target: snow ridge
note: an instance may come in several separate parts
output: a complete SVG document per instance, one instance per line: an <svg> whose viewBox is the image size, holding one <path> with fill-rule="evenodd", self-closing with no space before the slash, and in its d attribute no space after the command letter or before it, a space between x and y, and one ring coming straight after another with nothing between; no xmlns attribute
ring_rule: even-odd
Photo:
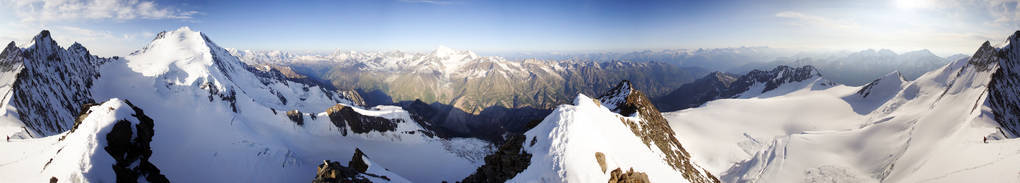
<svg viewBox="0 0 1020 183"><path fill-rule="evenodd" d="M156 38L148 46L125 57L128 67L144 76L156 77L164 83L164 87L172 85L181 86L197 86L207 91L211 102L215 96L234 105L237 93L244 93L254 98L258 103L274 108L284 110L322 111L336 103L353 105L352 101L333 91L328 91L324 88L306 82L302 83L294 82L272 72L266 73L243 63L236 57L214 43L203 33L194 31L187 27L183 27L173 31L159 33Z"/></svg>
<svg viewBox="0 0 1020 183"><path fill-rule="evenodd" d="M877 79L866 85L860 90L856 93L863 98L866 98L874 92L885 92L886 96L890 93L887 92L898 92L903 86L906 82L902 75L898 71L894 71L878 79Z"/></svg>
<svg viewBox="0 0 1020 183"><path fill-rule="evenodd" d="M525 133L525 139L532 139L523 143L523 151L531 154L531 162L526 169L508 182L547 181L552 182L601 182L620 175L622 169L632 169L652 182L719 182L714 176L690 160L690 155L679 143L665 120L643 95L638 91L631 89L628 81L623 81L600 99L593 99L581 94L577 96L573 105L562 105L536 126ZM614 108L631 108L634 115L614 112L600 101L618 102Z"/></svg>
<svg viewBox="0 0 1020 183"><path fill-rule="evenodd" d="M18 182L49 182L53 178L60 182L114 182L118 179L119 170L111 169L111 165L117 164L117 158L112 157L107 149L111 144L109 134L119 128L130 127L126 130L142 129L140 118L145 114L140 114L127 101L119 99L112 99L97 105L87 107L80 118L71 121L75 123L73 130L65 131L55 135L33 139L22 139L0 144L0 149L4 149L4 153L12 153L11 149L35 153L15 154L9 154L0 159L4 164L0 166L5 171L0 171L0 177L4 177L5 181ZM131 163L132 169L139 167L140 162ZM155 177L155 174L147 174L147 177ZM127 155L120 158L129 158Z"/></svg>

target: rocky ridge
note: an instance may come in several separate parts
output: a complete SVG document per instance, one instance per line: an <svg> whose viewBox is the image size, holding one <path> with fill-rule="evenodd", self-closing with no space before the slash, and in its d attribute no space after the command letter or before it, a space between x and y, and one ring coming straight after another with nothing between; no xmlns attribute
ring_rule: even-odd
<svg viewBox="0 0 1020 183"><path fill-rule="evenodd" d="M754 70L742 75L736 75L719 72L715 72L693 82L682 85L663 97L655 98L661 102L654 103L664 111L673 111L700 106L705 103L712 100L727 98L744 97L752 97L775 89L785 84L805 81L821 77L820 71L809 65L801 67L778 66L770 70ZM833 86L837 83L828 82L824 82L823 85ZM757 88L761 88L760 90L750 91Z"/></svg>
<svg viewBox="0 0 1020 183"><path fill-rule="evenodd" d="M8 104L15 107L18 118L23 121L33 136L43 136L56 134L70 129L82 108L83 104L90 103L95 103L89 89L96 78L100 77L99 65L118 58L103 58L92 55L82 44L75 43L65 49L59 46L50 36L50 31L43 30L33 38L28 48L18 48L12 41L0 54L0 70L5 76L6 83L0 89L4 89L3 101L9 102ZM16 74L8 81L5 75Z"/></svg>

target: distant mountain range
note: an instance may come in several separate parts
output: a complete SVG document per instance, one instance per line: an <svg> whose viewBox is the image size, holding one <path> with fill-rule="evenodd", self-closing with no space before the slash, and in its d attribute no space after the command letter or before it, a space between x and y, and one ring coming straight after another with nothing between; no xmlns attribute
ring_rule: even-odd
<svg viewBox="0 0 1020 183"><path fill-rule="evenodd" d="M827 79L838 83L857 86L866 84L873 79L894 71L900 72L908 80L912 80L929 71L942 66L950 62L970 57L966 55L958 54L943 58L935 55L927 50L918 50L899 54L887 49L876 50L870 49L861 51L842 54L814 55L796 55L792 57L780 58L774 61L762 63L753 63L725 70L729 72L741 73L756 69L767 69L782 65L792 66L796 67L810 65L816 67L820 72L825 74Z"/></svg>
<svg viewBox="0 0 1020 183"><path fill-rule="evenodd" d="M685 67L700 67L712 71L721 71L751 63L767 62L794 54L797 52L786 49L781 49L766 47L733 47L731 48L713 48L679 49L647 50L628 52L584 52L576 53L554 52L535 52L513 53L504 54L508 58L514 60L534 59L551 60L592 61L598 62L621 61L644 62L662 62Z"/></svg>
<svg viewBox="0 0 1020 183"><path fill-rule="evenodd" d="M557 105L570 103L572 94L581 93L592 95L608 89L621 80L630 80L635 87L647 92L648 96L659 97L679 86L705 74L704 70L697 68L688 68L660 62L635 62L613 61L605 62L583 61L550 61L530 59L519 61L513 61L498 57L482 57L470 51L452 49L442 46L429 53L339 51L325 56L300 56L274 51L262 52L238 50L231 50L232 54L251 64L284 66L338 88L360 91L369 105L421 102L430 105L419 105L414 109L432 108L420 115L435 121L441 130L454 134L473 136L467 132L488 134L496 137L507 132L521 132L523 125L529 121L539 119ZM477 116L487 116L483 121ZM520 118L523 116L534 116L530 118Z"/></svg>
<svg viewBox="0 0 1020 183"><path fill-rule="evenodd" d="M838 84L823 79L819 71L810 65L797 68L782 65L769 70L754 70L742 75L736 75L719 72L714 72L691 83L685 84L673 91L669 94L655 99L658 108L664 111L672 111L696 107L713 100L731 98L745 98L756 97L762 94L776 89L782 85L793 85L804 82L816 82L821 86L834 86Z"/></svg>

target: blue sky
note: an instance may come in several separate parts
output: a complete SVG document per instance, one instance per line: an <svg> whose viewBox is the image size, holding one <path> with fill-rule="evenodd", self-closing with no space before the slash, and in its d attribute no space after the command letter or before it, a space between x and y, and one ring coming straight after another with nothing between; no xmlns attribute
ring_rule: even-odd
<svg viewBox="0 0 1020 183"><path fill-rule="evenodd" d="M78 40L95 53L106 56L124 55L145 45L158 32L185 26L206 33L221 46L244 49L317 50L387 50L428 51L439 45L485 53L528 51L628 51L651 49L763 46L809 50L858 50L872 48L888 48L900 52L927 48L942 56L957 53L972 53L983 40L999 41L1018 29L1017 0L870 0L838 1L789 0L769 1L569 1L393 0L351 1L180 1L122 0L0 0L0 41L25 41L42 29L49 29L63 45Z"/></svg>

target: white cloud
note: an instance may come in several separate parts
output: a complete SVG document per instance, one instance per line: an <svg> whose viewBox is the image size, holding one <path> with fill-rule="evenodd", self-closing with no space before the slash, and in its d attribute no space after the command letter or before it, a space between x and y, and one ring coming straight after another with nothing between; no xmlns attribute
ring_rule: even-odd
<svg viewBox="0 0 1020 183"><path fill-rule="evenodd" d="M164 7L152 1L134 0L6 0L1 1L8 6L21 21L28 22L42 22L68 20L91 19L105 19L122 20L145 19L191 19L198 11L183 10L171 7Z"/></svg>
<svg viewBox="0 0 1020 183"><path fill-rule="evenodd" d="M1015 25L1020 21L1020 14L1018 14L1017 10L1020 5L1017 0L988 0L982 4L984 4L987 11L996 18L994 22L1003 23L1007 23Z"/></svg>
<svg viewBox="0 0 1020 183"><path fill-rule="evenodd" d="M818 26L830 28L845 29L853 29L860 28L860 25L852 21L846 20L842 20L832 19L824 17L814 15L810 15L798 12L792 11L785 11L775 14L776 17L785 18L793 20L794 21L789 23L793 25L804 26Z"/></svg>

